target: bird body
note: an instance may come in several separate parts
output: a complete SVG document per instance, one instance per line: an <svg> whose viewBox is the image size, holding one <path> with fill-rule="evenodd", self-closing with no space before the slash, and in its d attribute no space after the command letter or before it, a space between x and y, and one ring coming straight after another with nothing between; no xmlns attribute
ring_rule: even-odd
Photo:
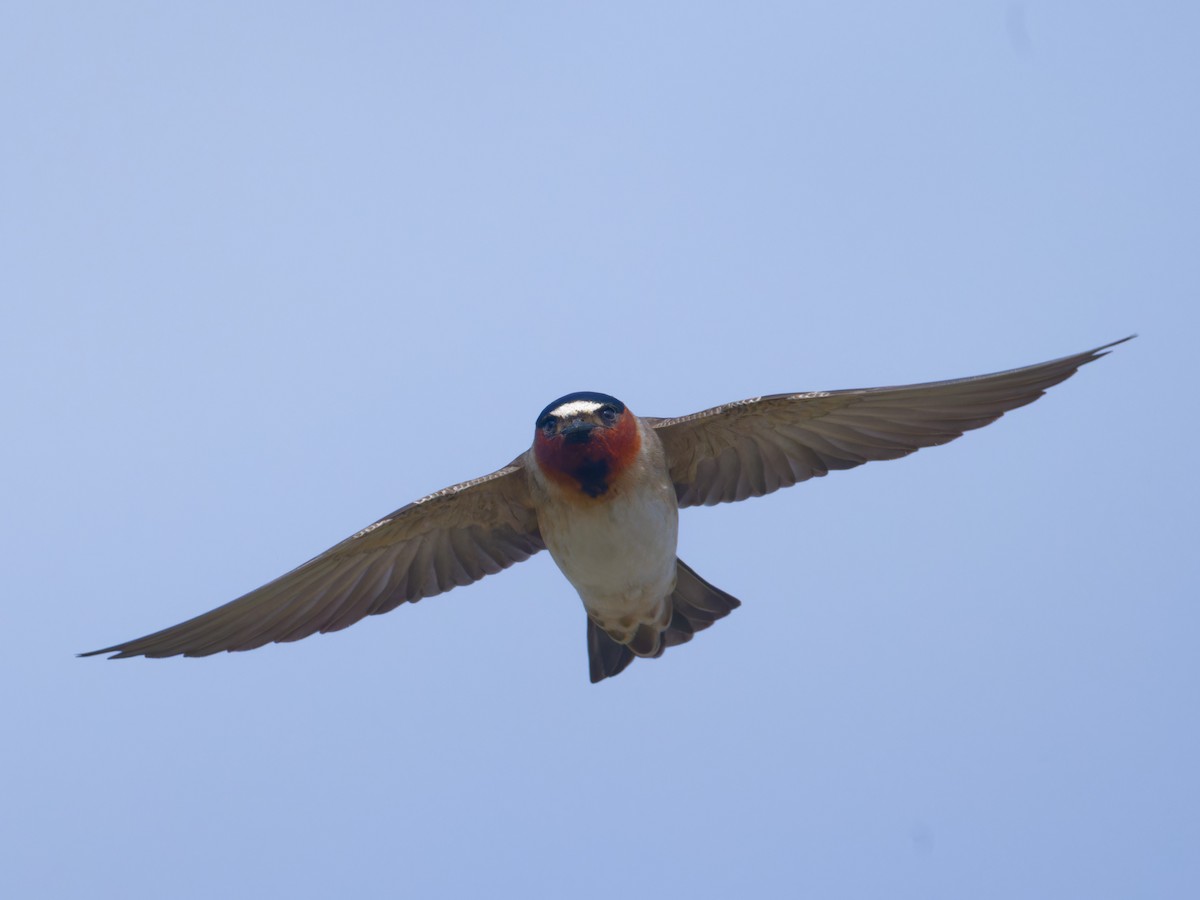
<svg viewBox="0 0 1200 900"><path fill-rule="evenodd" d="M637 655L655 655L672 616L670 597L675 585L678 530L678 505L661 443L652 428L622 407L611 430L617 440L604 442L603 424L595 424L588 437L574 442L539 427L534 447L527 452L525 465L542 537L553 559L580 596L590 619L619 643L632 644ZM538 421L571 422L564 428L583 427L597 420L605 402L620 403L611 397L604 401L582 401L571 395L554 402Z"/></svg>
<svg viewBox="0 0 1200 900"><path fill-rule="evenodd" d="M635 657L654 657L690 639L741 604L736 598L708 583L676 556L679 508L746 499L873 460L895 459L954 439L1032 401L1122 340L1090 351L995 374L905 386L773 395L749 399L670 419L639 418L609 394L572 393L550 403L536 420L533 446L507 466L406 505L275 580L223 606L162 631L84 655L203 656L339 630L363 618L476 581L546 549L581 598L586 612L590 673L593 683L620 673Z"/></svg>

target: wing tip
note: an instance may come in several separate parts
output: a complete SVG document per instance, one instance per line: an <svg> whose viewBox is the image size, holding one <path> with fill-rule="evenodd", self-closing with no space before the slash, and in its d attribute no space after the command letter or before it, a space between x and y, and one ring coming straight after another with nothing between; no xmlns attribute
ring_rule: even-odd
<svg viewBox="0 0 1200 900"><path fill-rule="evenodd" d="M130 652L122 648L126 645L116 645L109 647L75 654L75 658L86 658L99 656L105 654L110 654L106 659L122 659L133 658L144 654L137 652Z"/></svg>
<svg viewBox="0 0 1200 900"><path fill-rule="evenodd" d="M1098 347L1081 355L1091 357L1086 361L1090 361L1108 355L1114 347L1132 340L1139 336L1136 332L1125 337Z"/></svg>

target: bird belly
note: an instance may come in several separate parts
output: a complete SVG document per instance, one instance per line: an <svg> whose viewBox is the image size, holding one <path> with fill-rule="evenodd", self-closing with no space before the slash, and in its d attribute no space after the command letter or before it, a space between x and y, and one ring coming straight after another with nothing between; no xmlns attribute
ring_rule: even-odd
<svg viewBox="0 0 1200 900"><path fill-rule="evenodd" d="M618 641L629 641L640 626L667 627L671 613L668 599L675 586L678 510L672 485L664 478L664 484L617 492L615 496L581 503L574 499L549 504L540 514L542 536L552 558L579 594L590 617Z"/></svg>

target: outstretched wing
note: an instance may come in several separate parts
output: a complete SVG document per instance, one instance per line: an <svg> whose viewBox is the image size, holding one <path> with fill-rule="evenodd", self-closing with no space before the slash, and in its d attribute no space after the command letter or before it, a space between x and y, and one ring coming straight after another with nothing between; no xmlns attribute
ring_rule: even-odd
<svg viewBox="0 0 1200 900"><path fill-rule="evenodd" d="M113 658L133 657L202 656L222 651L247 650L272 642L294 641L315 633L340 630L369 615L387 612L404 602L413 602L475 581L525 559L544 548L520 461L488 475L446 488L399 509L281 577L221 607L154 634L81 655L113 653Z"/></svg>
<svg viewBox="0 0 1200 900"><path fill-rule="evenodd" d="M906 386L776 395L735 402L683 417L651 421L664 446L680 506L709 505L760 496L833 470L851 468L873 460L897 459L924 447L943 444L995 420L1007 411L1033 402L1052 386L1071 376L1079 367L1094 360L1127 338L1093 350L1027 367L987 375Z"/></svg>

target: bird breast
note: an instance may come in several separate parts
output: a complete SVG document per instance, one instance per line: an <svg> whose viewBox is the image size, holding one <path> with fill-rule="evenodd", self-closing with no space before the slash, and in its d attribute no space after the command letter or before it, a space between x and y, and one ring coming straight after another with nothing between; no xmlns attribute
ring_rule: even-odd
<svg viewBox="0 0 1200 900"><path fill-rule="evenodd" d="M620 639L620 633L641 623L657 623L670 613L665 604L674 586L679 509L661 445L653 431L639 423L642 433L642 448L637 458L605 493L595 498L543 475L534 462L531 488L537 501L539 526L543 540L554 561L579 594L592 618Z"/></svg>

